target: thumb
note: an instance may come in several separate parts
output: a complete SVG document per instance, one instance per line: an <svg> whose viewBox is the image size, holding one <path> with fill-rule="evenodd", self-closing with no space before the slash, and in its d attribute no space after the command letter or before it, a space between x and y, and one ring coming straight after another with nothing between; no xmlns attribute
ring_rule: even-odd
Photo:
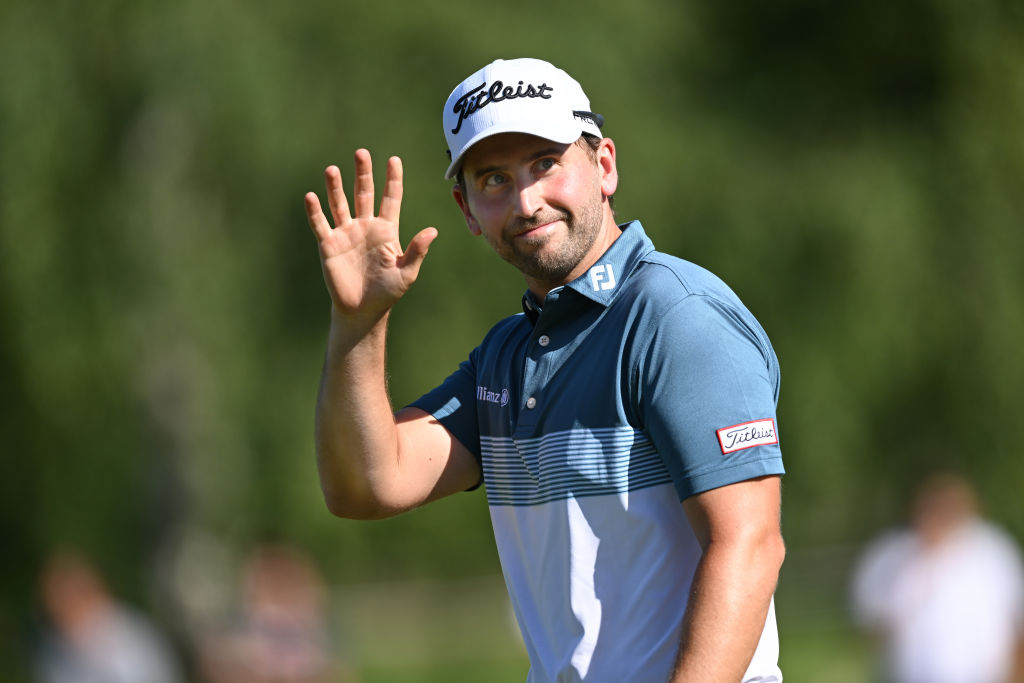
<svg viewBox="0 0 1024 683"><path fill-rule="evenodd" d="M422 230L413 237L400 260L399 265L407 282L411 284L418 276L419 270L432 242L438 235L438 231L431 226Z"/></svg>

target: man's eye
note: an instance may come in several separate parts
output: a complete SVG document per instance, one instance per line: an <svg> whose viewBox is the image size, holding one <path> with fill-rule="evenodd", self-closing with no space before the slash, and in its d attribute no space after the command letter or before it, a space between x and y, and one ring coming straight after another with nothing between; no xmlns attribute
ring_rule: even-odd
<svg viewBox="0 0 1024 683"><path fill-rule="evenodd" d="M549 170L555 166L555 160L550 158L546 158L538 161L538 169L545 171Z"/></svg>
<svg viewBox="0 0 1024 683"><path fill-rule="evenodd" d="M506 181L506 177L502 174L498 173L494 173L489 176L485 179L485 185L489 186L493 186L502 184Z"/></svg>

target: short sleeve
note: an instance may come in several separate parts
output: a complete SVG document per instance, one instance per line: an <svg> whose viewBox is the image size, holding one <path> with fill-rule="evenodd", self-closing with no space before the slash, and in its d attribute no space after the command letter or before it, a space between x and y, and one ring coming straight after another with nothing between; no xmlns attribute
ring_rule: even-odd
<svg viewBox="0 0 1024 683"><path fill-rule="evenodd" d="M410 405L431 414L437 420L468 450L480 461L480 436L475 397L476 387L476 369L479 352L478 346L464 362L437 387L419 398Z"/></svg>
<svg viewBox="0 0 1024 683"><path fill-rule="evenodd" d="M689 295L675 304L660 319L638 367L639 395L638 408L644 428L665 462L681 499L721 486L761 476L784 473L779 443L776 410L779 386L779 365L765 333L747 310L709 296Z"/></svg>

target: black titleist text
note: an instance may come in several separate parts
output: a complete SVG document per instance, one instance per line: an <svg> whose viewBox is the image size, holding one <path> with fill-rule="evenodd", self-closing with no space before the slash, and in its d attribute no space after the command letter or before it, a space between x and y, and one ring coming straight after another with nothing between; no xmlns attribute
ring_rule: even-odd
<svg viewBox="0 0 1024 683"><path fill-rule="evenodd" d="M488 89L486 82L461 96L454 104L453 113L458 114L458 121L451 134L457 134L466 118L489 104L501 101L525 97L534 98L550 99L553 88L543 83L537 86L519 81L517 87L505 86L501 80L494 82Z"/></svg>

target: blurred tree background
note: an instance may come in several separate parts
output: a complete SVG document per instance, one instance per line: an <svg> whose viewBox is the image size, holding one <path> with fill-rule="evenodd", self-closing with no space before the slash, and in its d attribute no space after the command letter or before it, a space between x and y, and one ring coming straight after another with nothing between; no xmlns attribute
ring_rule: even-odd
<svg viewBox="0 0 1024 683"><path fill-rule="evenodd" d="M925 470L940 465L959 467L977 483L989 514L1021 537L1024 464L1014 428L1024 403L1024 6L1011 0L826 3L798 0L740 5L703 0L640 0L630 3L536 1L483 6L476 3L255 3L227 0L45 2L7 1L0 8L0 419L2 425L0 679L23 680L35 606L35 580L41 561L54 545L73 545L93 556L118 592L159 612L154 585L206 538L229 555L267 538L285 539L311 552L333 585L423 577L450 580L498 574L483 494L465 494L389 522L355 523L330 518L320 499L312 445L312 417L330 306L301 204L305 190L322 191L322 168L336 162L349 181L352 150L365 145L379 162L396 153L405 161L404 239L428 224L441 230L417 284L394 314L389 349L392 397L401 405L438 383L470 351L493 321L518 309L523 281L468 232L449 194L439 108L460 78L496 57L536 56L550 60L579 79L618 145L621 181L616 206L620 219L640 218L660 249L702 264L728 281L769 331L784 370L779 416L786 464L784 526L791 553L779 593L784 659L787 633L841 607L847 550L902 515L908 490Z"/></svg>

